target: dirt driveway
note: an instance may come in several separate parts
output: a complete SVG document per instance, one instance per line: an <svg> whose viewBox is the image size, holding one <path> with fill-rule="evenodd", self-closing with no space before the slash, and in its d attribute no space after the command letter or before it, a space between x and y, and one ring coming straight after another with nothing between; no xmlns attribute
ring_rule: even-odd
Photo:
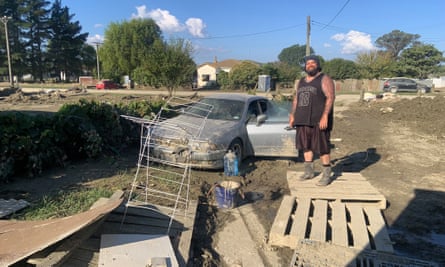
<svg viewBox="0 0 445 267"><path fill-rule="evenodd" d="M335 119L332 137L334 147L332 153L333 171L338 172L361 172L388 200L388 208L383 212L397 253L425 260L431 260L445 267L445 99L442 93L435 92L426 97L387 97L367 102L359 102L358 95L338 95L335 105ZM137 149L128 149L127 154L111 159L106 159L96 162L84 162L69 166L62 170L52 170L37 179L27 180L23 183L16 183L1 186L0 196L36 198L48 192L73 183L87 183L99 186L121 184L124 178L129 185L134 174L137 157ZM264 227L270 229L283 195L290 193L286 179L286 170L302 170L302 161L294 161L271 159L247 159L242 164L241 169L245 175L241 179L244 191L248 193L248 200L258 214ZM230 221L230 214L215 208L207 197L211 185L223 179L222 172L213 172L193 171L192 196L200 201L197 229L193 238L194 266L221 266L225 264L214 247L217 232L223 230L226 223ZM0 110L20 110L55 109L61 103L68 101L75 101L82 96L61 93L57 96L29 99L25 97L12 96L0 99ZM93 94L84 93L82 97L94 98L102 100L123 98L123 95ZM280 248L279 250L284 266L289 264L292 251ZM315 165L320 168L318 159Z"/></svg>

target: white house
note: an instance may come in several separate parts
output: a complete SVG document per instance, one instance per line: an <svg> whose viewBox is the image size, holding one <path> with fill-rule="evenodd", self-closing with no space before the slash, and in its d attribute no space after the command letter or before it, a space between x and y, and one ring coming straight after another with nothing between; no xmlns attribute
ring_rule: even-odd
<svg viewBox="0 0 445 267"><path fill-rule="evenodd" d="M209 87L215 86L217 83L217 75L220 71L229 72L231 71L232 67L242 62L241 61L232 59L230 59L219 62L215 58L215 62L211 63L204 63L199 66L197 70L197 84L198 88Z"/></svg>

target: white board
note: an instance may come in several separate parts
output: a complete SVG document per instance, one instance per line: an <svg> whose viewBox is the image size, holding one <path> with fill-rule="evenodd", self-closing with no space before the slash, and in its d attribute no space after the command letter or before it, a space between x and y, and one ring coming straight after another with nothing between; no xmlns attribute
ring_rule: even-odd
<svg viewBox="0 0 445 267"><path fill-rule="evenodd" d="M98 266L114 267L131 266L137 267L140 266L142 267L149 266L152 258L165 258L168 267L179 267L178 263L168 235L126 234L105 234L101 236L101 242Z"/></svg>

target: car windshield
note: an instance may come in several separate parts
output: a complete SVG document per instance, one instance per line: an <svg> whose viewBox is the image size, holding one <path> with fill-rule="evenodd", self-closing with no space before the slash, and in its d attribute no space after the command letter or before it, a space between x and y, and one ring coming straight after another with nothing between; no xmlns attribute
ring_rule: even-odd
<svg viewBox="0 0 445 267"><path fill-rule="evenodd" d="M243 101L223 99L205 98L200 101L196 103L188 109L185 113L191 115L195 115L201 117L206 117L206 115L208 119L225 120L234 121L240 120L243 112L245 103Z"/></svg>

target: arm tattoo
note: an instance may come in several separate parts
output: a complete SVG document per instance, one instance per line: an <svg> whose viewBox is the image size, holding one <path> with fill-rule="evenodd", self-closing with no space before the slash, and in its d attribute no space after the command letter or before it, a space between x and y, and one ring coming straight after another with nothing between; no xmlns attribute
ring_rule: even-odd
<svg viewBox="0 0 445 267"><path fill-rule="evenodd" d="M323 113L327 115L331 110L332 109L335 98L335 88L334 83L332 79L326 75L325 74L322 80L322 88L324 95L325 93L326 99L324 111Z"/></svg>

